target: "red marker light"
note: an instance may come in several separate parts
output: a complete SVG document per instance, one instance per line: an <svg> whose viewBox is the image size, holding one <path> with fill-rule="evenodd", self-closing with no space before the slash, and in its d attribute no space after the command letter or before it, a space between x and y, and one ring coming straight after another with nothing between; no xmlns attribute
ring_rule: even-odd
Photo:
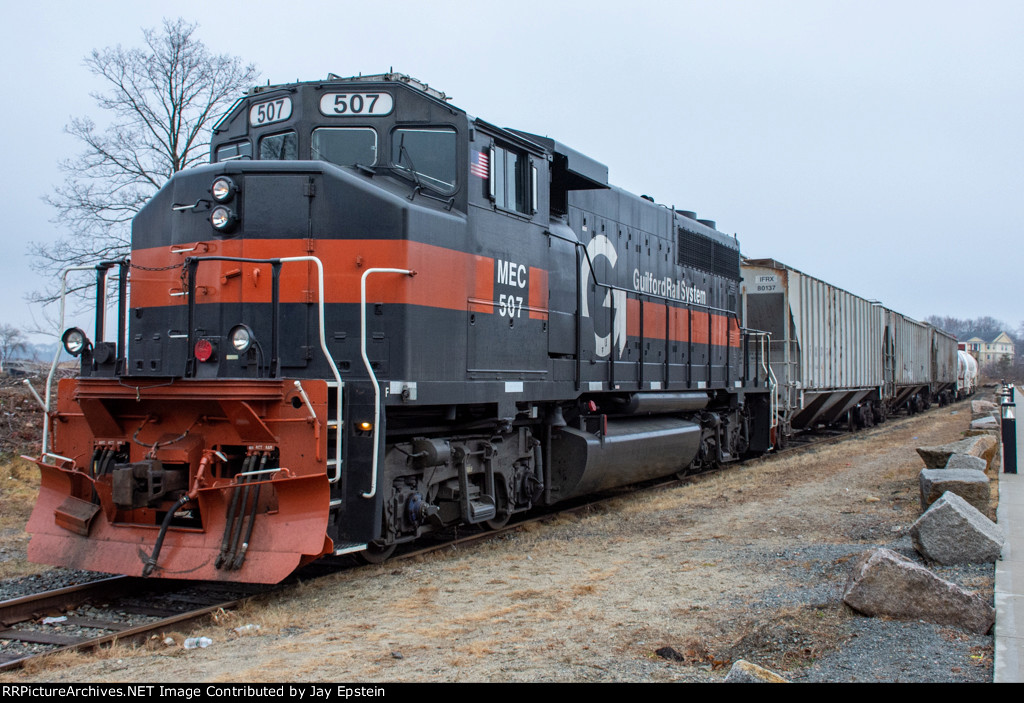
<svg viewBox="0 0 1024 703"><path fill-rule="evenodd" d="M207 362L212 358L214 350L211 342L205 339L201 339L195 343L194 354L197 360L201 362Z"/></svg>

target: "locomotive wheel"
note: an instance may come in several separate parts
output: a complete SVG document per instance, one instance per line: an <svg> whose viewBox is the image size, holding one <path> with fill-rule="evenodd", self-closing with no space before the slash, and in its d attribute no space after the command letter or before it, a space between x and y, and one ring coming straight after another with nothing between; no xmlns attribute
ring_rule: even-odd
<svg viewBox="0 0 1024 703"><path fill-rule="evenodd" d="M491 530L499 530L506 526L511 516L511 512L508 508L508 501L505 495L504 486L498 485L495 490L496 494L496 513L494 518L484 521L484 525Z"/></svg>
<svg viewBox="0 0 1024 703"><path fill-rule="evenodd" d="M495 518L485 521L484 523L487 528L491 530L499 530L506 526L510 518L510 513L507 512L503 513L497 513Z"/></svg>
<svg viewBox="0 0 1024 703"><path fill-rule="evenodd" d="M395 550L397 545L393 543L389 545L382 545L375 542L370 542L364 551L356 553L358 557L367 564L381 564L391 557Z"/></svg>

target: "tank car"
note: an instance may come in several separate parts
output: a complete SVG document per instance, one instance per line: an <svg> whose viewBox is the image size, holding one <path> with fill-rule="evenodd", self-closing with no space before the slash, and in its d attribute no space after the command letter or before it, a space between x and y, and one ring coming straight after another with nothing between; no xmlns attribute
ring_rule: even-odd
<svg viewBox="0 0 1024 703"><path fill-rule="evenodd" d="M963 350L957 350L957 379L956 394L958 399L966 398L976 392L978 381L978 364L976 359L969 353Z"/></svg>
<svg viewBox="0 0 1024 703"><path fill-rule="evenodd" d="M378 562L399 544L453 525L500 526L516 513L608 488L725 462L768 449L772 421L765 337L740 325L740 245L707 221L613 187L606 166L552 139L496 126L452 105L444 94L400 73L258 87L242 97L214 129L210 164L177 173L133 221L130 259L96 265L97 309L94 339L77 327L64 333L65 348L81 360L78 378L62 380L43 435L41 494L30 521L30 559L79 568L169 578L271 582L324 555L354 553ZM103 302L109 272L118 273L116 339L106 340Z"/></svg>

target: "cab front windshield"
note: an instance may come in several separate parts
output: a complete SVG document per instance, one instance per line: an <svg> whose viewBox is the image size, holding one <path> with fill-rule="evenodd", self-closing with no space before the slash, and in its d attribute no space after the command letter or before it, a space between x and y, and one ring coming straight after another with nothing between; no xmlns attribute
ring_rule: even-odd
<svg viewBox="0 0 1024 703"><path fill-rule="evenodd" d="M313 131L311 145L313 159L319 159L343 166L352 166L356 165L373 166L377 164L377 132L369 128L320 128Z"/></svg>
<svg viewBox="0 0 1024 703"><path fill-rule="evenodd" d="M410 172L417 183L443 194L450 194L454 192L457 184L456 173L456 132L452 129L403 128L395 130L392 136L392 163L401 170Z"/></svg>

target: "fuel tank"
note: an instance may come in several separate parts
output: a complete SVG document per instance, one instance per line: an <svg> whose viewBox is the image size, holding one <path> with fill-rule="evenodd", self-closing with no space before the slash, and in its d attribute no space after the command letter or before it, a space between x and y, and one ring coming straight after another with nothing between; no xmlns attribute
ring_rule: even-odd
<svg viewBox="0 0 1024 703"><path fill-rule="evenodd" d="M593 433L570 427L561 428L551 439L551 471L554 497L557 501L672 474L687 467L697 454L702 430L698 424L672 417L656 417L641 419L606 420L599 432Z"/></svg>

